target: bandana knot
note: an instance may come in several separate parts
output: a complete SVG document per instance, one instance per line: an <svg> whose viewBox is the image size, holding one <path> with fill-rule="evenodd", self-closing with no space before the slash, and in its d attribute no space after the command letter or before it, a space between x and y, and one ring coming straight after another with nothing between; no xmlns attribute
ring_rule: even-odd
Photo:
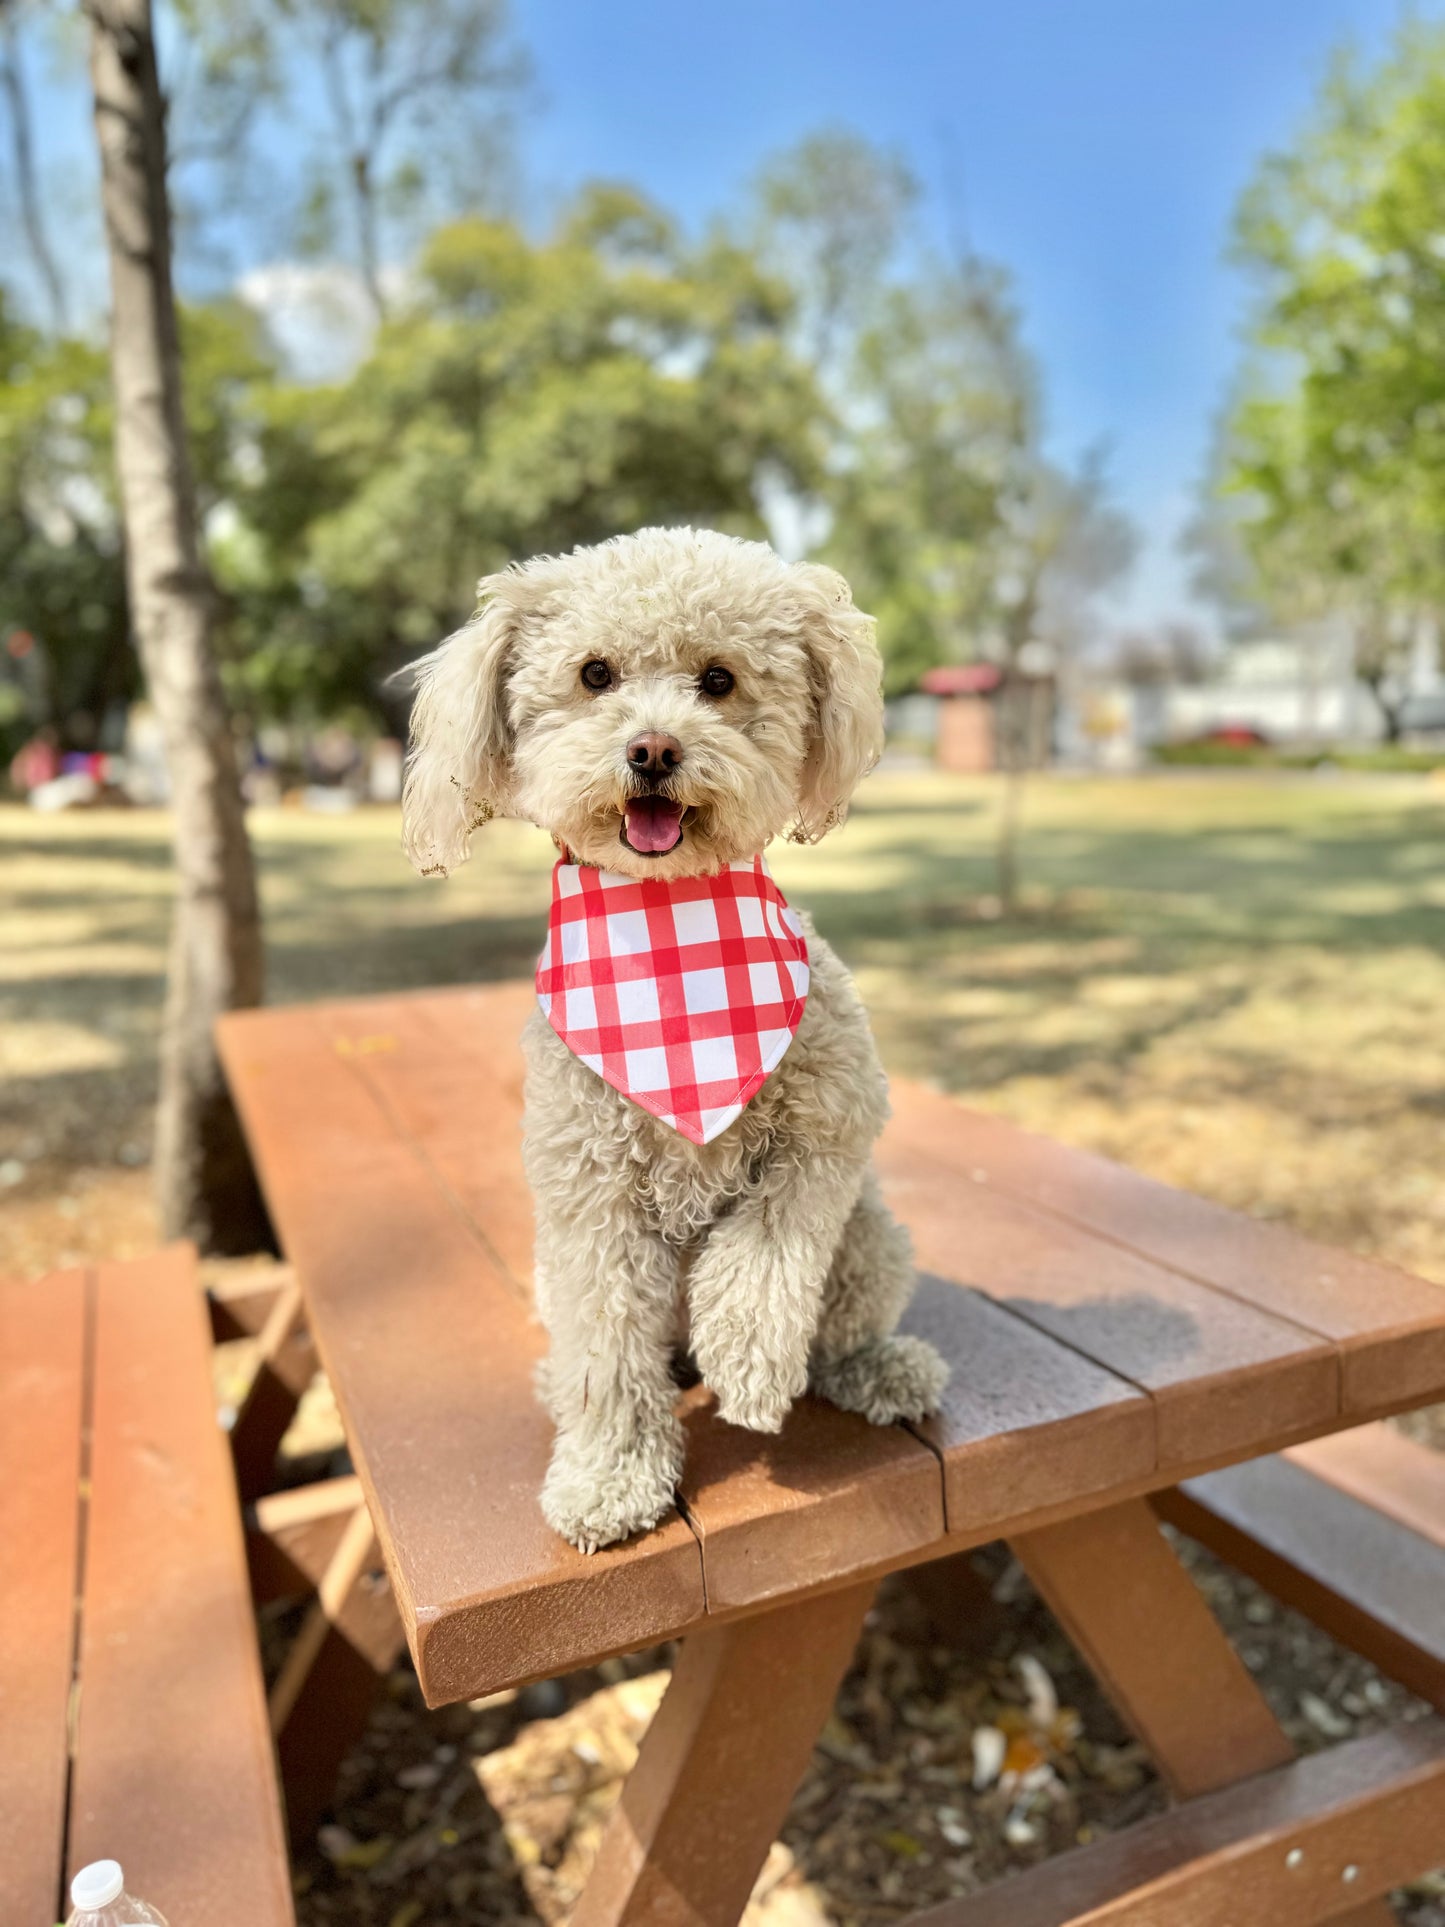
<svg viewBox="0 0 1445 1927"><path fill-rule="evenodd" d="M809 982L808 950L802 927L758 855L711 876L665 881L639 880L562 861L555 866L548 934L536 971L540 1007L563 1044L608 1084L698 1145L708 1143L734 1122L787 1052L803 1013Z"/></svg>

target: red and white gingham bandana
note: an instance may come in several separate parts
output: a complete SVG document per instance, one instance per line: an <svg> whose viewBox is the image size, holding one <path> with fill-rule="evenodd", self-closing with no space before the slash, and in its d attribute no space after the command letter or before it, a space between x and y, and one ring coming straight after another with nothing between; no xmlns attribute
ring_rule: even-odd
<svg viewBox="0 0 1445 1927"><path fill-rule="evenodd" d="M639 880L562 861L555 866L548 936L535 977L541 1008L562 1041L608 1084L699 1145L713 1140L737 1118L787 1051L802 1015L809 984L808 950L802 928L759 856L731 864L714 876L665 881Z"/></svg>

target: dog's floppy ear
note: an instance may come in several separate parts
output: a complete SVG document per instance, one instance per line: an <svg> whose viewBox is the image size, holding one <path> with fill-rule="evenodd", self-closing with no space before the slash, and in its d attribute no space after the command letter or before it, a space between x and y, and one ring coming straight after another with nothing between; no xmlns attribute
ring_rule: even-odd
<svg viewBox="0 0 1445 1927"><path fill-rule="evenodd" d="M410 861L423 875L445 875L467 859L472 832L506 805L509 774L510 733L505 706L505 681L518 613L504 592L505 573L485 578L479 586L479 610L467 624L414 667L416 694L410 718L410 750L403 789L403 848Z"/></svg>
<svg viewBox="0 0 1445 1927"><path fill-rule="evenodd" d="M795 841L815 842L844 819L855 787L879 759L883 744L882 666L875 639L873 619L855 608L847 582L831 568L799 564L793 572L804 611L803 638L808 657L814 709L813 726L800 780L797 825L792 834Z"/></svg>

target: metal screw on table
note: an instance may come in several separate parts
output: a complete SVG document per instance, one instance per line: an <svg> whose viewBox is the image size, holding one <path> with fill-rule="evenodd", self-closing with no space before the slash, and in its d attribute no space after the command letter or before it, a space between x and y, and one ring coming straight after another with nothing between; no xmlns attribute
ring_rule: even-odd
<svg viewBox="0 0 1445 1927"><path fill-rule="evenodd" d="M1345 1883L1352 1883L1357 1880L1360 1874L1359 1865L1351 1864L1343 1868L1342 1879Z"/></svg>
<svg viewBox="0 0 1445 1927"><path fill-rule="evenodd" d="M1296 1846L1287 1853L1285 1861L1287 1868L1296 1869L1302 1865L1304 1860L1304 1850Z"/></svg>

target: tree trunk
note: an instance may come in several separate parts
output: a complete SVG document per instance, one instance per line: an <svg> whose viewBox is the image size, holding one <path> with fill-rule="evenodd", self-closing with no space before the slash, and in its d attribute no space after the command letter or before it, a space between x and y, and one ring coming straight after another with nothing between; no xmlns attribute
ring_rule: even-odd
<svg viewBox="0 0 1445 1927"><path fill-rule="evenodd" d="M164 735L170 781L177 888L161 1049L154 1175L165 1234L194 1236L206 1249L249 1250L266 1240L266 1221L242 1134L221 1073L211 1030L220 1011L258 1003L262 989L262 944L254 870L244 821L230 721L212 644L213 587L201 554L194 486L184 430L166 179L165 109L157 71L150 0L89 0L91 72L112 288L112 357L116 456L124 516L131 615L150 692Z"/></svg>
<svg viewBox="0 0 1445 1927"><path fill-rule="evenodd" d="M371 172L371 159L366 153L358 152L352 156L351 170L358 235L359 255L362 279L378 320L386 318L386 301L382 290L377 227L376 191Z"/></svg>
<svg viewBox="0 0 1445 1927"><path fill-rule="evenodd" d="M1019 668L1020 657L1034 626L1035 598L1032 592L1014 613L1009 624L1001 678L994 695L995 751L1003 782L997 825L996 852L996 886L1002 914L1011 918L1018 909L1020 898L1019 836L1032 733L1032 708L1029 691Z"/></svg>
<svg viewBox="0 0 1445 1927"><path fill-rule="evenodd" d="M1382 718L1386 743L1392 745L1399 743L1403 733L1403 701L1396 702L1387 697L1384 691L1383 678L1373 678L1365 677L1365 681L1378 708Z"/></svg>
<svg viewBox="0 0 1445 1927"><path fill-rule="evenodd" d="M1018 834L1022 810L1025 779L1025 771L1015 758L1005 765L999 813L996 849L996 887L1002 916L1011 918L1017 911L1019 900Z"/></svg>

